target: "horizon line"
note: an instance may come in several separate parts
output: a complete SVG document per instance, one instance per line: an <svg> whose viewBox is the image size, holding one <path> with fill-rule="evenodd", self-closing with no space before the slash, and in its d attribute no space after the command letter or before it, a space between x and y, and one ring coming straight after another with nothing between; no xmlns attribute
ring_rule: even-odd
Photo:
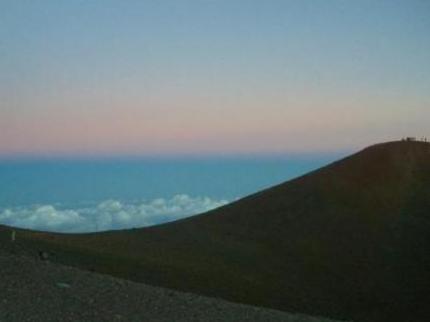
<svg viewBox="0 0 430 322"><path fill-rule="evenodd" d="M9 162L66 161L128 161L151 160L157 161L170 160L202 160L257 159L305 159L317 157L321 157L340 156L352 153L357 150L353 148L343 149L307 151L295 151L273 152L242 152L234 153L230 152L222 153L157 153L146 154L122 153L99 153L95 154L79 153L59 153L37 154L21 153L0 155L0 163Z"/></svg>

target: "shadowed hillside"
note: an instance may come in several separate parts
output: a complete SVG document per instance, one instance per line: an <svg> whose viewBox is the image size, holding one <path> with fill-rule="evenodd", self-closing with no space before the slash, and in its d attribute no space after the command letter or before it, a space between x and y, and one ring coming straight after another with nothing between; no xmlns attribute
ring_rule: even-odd
<svg viewBox="0 0 430 322"><path fill-rule="evenodd" d="M430 288L430 153L430 144L422 142L391 142L372 146L356 154L299 178L258 193L208 213L172 223L149 228L90 234L70 235L34 232L18 230L16 243L9 242L10 229L3 227L0 237L3 245L8 251L35 254L41 249L52 252L51 260L130 279L255 305L358 321L419 321L430 315L430 310L423 299Z"/></svg>

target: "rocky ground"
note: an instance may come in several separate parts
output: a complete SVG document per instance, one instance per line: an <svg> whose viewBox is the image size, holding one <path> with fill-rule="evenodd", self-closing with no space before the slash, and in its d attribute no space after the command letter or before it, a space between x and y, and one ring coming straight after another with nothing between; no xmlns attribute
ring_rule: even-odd
<svg viewBox="0 0 430 322"><path fill-rule="evenodd" d="M0 251L0 321L148 321L154 322L191 321L232 321L236 322L249 321L320 322L328 322L333 320L312 317L228 302L223 300L211 298L154 287L60 265L19 255L15 255Z"/></svg>

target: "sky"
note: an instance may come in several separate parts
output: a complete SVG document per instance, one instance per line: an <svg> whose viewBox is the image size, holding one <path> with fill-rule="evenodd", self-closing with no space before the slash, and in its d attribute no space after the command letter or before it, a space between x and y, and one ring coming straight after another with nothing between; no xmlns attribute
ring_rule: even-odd
<svg viewBox="0 0 430 322"><path fill-rule="evenodd" d="M0 0L0 159L46 157L169 156L302 154L356 149L373 143L409 136L429 135L430 103L430 1L307 1L167 0L163 1L63 0Z"/></svg>

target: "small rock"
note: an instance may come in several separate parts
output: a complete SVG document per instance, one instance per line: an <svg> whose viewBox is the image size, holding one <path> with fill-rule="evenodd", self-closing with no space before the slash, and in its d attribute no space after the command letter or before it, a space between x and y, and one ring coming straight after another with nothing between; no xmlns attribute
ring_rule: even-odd
<svg viewBox="0 0 430 322"><path fill-rule="evenodd" d="M56 285L61 288L70 288L71 286L70 284L62 282L57 282Z"/></svg>
<svg viewBox="0 0 430 322"><path fill-rule="evenodd" d="M39 258L44 261L48 260L49 256L49 253L45 251L39 251Z"/></svg>

